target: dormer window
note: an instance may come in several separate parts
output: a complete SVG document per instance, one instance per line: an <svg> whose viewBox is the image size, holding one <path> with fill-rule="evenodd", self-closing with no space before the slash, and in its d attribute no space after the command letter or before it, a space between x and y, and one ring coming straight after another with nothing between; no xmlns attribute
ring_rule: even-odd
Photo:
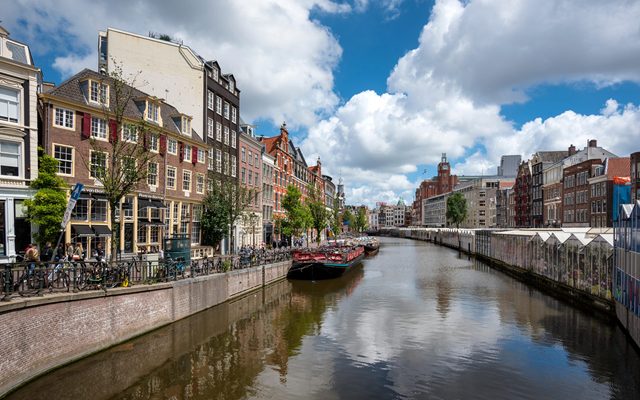
<svg viewBox="0 0 640 400"><path fill-rule="evenodd" d="M231 79L229 82L229 90L232 94L233 93L235 92L235 88L234 81Z"/></svg>
<svg viewBox="0 0 640 400"><path fill-rule="evenodd" d="M212 71L213 76L212 78L216 81L218 81L219 77L219 72L217 68L213 68Z"/></svg>
<svg viewBox="0 0 640 400"><path fill-rule="evenodd" d="M159 108L158 104L155 103L150 101L147 101L147 106L146 119L157 123L159 122Z"/></svg>
<svg viewBox="0 0 640 400"><path fill-rule="evenodd" d="M89 86L90 90L89 97L91 102L98 103L104 105L108 105L109 101L109 87L107 84L96 81L91 80Z"/></svg>
<svg viewBox="0 0 640 400"><path fill-rule="evenodd" d="M181 119L181 130L182 134L189 135L191 134L191 118L187 116L182 116Z"/></svg>

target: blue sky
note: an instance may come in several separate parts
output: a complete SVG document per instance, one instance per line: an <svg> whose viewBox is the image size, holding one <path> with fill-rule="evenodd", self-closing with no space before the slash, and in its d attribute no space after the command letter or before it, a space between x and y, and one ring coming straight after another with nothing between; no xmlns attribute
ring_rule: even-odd
<svg viewBox="0 0 640 400"><path fill-rule="evenodd" d="M414 189L421 179L432 176L441 153L447 152L457 174L492 173L502 154L521 154L525 160L536 150L562 150L572 143L581 148L590 137L621 156L637 150L628 144L640 140L639 86L640 66L640 3L623 1L571 0L543 3L538 1L414 0L303 0L193 1L189 6L167 2L117 0L93 2L62 0L53 4L27 0L19 3L12 2L0 17L14 37L31 45L46 80L58 82L85 67L95 68L97 32L110 26L143 34L156 30L179 38L206 58L219 60L224 70L234 73L242 90L242 117L257 124L259 134L272 135L284 119L310 162L320 156L326 173L344 178L349 202L371 204L377 201L412 200ZM83 18L70 18L83 8Z"/></svg>

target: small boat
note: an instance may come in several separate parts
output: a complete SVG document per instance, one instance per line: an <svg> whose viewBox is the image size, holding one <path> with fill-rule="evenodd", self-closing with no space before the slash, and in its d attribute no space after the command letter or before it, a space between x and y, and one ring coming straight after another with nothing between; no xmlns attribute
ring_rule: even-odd
<svg viewBox="0 0 640 400"><path fill-rule="evenodd" d="M340 276L350 269L350 267L359 261L364 257L364 246L360 245L342 244L337 244L313 249L299 249L292 252L293 263L288 272L287 277L293 279L310 279L314 280L335 278Z"/></svg>
<svg viewBox="0 0 640 400"><path fill-rule="evenodd" d="M369 256L375 255L379 251L379 247L380 245L378 241L378 240L372 238L372 239L364 243L364 250L366 255Z"/></svg>

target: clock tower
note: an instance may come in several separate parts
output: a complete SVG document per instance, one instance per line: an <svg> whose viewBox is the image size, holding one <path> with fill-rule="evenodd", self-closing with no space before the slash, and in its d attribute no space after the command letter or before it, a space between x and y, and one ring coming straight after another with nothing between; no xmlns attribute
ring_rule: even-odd
<svg viewBox="0 0 640 400"><path fill-rule="evenodd" d="M447 160L446 153L442 153L441 161L438 165L438 182L440 187L439 189L439 193L445 193L451 191L453 188L451 184L450 175L450 165Z"/></svg>

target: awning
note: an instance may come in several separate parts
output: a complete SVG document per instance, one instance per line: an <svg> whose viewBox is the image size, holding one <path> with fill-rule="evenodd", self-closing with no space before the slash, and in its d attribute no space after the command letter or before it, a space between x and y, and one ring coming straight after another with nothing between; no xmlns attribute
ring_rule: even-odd
<svg viewBox="0 0 640 400"><path fill-rule="evenodd" d="M79 199L86 200L90 200L91 198L91 193L85 192L81 192Z"/></svg>
<svg viewBox="0 0 640 400"><path fill-rule="evenodd" d="M79 237L77 238L84 237L89 237L94 236L94 233L92 229L87 225L72 225L72 236Z"/></svg>
<svg viewBox="0 0 640 400"><path fill-rule="evenodd" d="M151 201L152 207L157 208L164 208L166 207L164 203L160 200L158 200L152 199Z"/></svg>
<svg viewBox="0 0 640 400"><path fill-rule="evenodd" d="M100 237L107 237L111 236L111 231L109 227L104 225L94 225L93 228L94 233L95 231L95 236Z"/></svg>
<svg viewBox="0 0 640 400"><path fill-rule="evenodd" d="M152 206L152 204L151 200L147 199L140 199L139 197L138 202L138 210L143 210L141 209L147 208Z"/></svg>
<svg viewBox="0 0 640 400"><path fill-rule="evenodd" d="M92 193L91 196L96 200L107 200L107 195L103 193Z"/></svg>

